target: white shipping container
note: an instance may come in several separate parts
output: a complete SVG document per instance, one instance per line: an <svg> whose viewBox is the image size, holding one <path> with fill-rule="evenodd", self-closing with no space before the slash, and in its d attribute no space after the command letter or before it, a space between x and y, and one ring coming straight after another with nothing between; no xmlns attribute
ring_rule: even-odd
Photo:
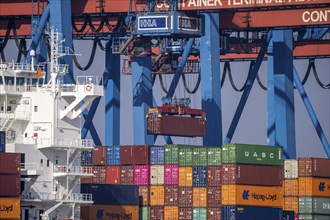
<svg viewBox="0 0 330 220"><path fill-rule="evenodd" d="M298 178L298 160L294 159L287 159L289 160L284 160L284 178L287 179L293 179Z"/></svg>
<svg viewBox="0 0 330 220"><path fill-rule="evenodd" d="M164 165L151 165L150 168L150 181L151 185L163 185L164 183Z"/></svg>

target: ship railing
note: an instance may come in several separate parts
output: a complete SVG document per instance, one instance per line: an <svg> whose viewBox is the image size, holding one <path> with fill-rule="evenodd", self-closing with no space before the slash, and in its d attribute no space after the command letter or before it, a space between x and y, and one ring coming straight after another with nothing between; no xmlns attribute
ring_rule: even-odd
<svg viewBox="0 0 330 220"><path fill-rule="evenodd" d="M103 85L103 77L101 76L77 76L76 79L77 86L78 85L94 84L97 85Z"/></svg>
<svg viewBox="0 0 330 220"><path fill-rule="evenodd" d="M1 69L18 70L29 71L33 71L34 68L35 72L37 69L44 69L44 65L39 64L35 65L32 66L30 63L1 63L0 68Z"/></svg>
<svg viewBox="0 0 330 220"><path fill-rule="evenodd" d="M39 171L37 170L42 170L42 167L37 163L21 163L21 171L30 170L35 170Z"/></svg>
<svg viewBox="0 0 330 220"><path fill-rule="evenodd" d="M72 202L93 202L92 198L92 194L87 194L73 193L71 194L66 193L62 194L62 196L61 200L63 201Z"/></svg>
<svg viewBox="0 0 330 220"><path fill-rule="evenodd" d="M14 93L25 92L36 91L37 89L37 87L36 86L28 85L15 85L17 86L11 85L0 85L0 92L3 93Z"/></svg>
<svg viewBox="0 0 330 220"><path fill-rule="evenodd" d="M92 174L92 167L73 166L71 167L64 165L55 165L54 168L54 172L57 173L63 173L80 174Z"/></svg>
<svg viewBox="0 0 330 220"><path fill-rule="evenodd" d="M76 92L77 90L77 85L73 84L61 84L61 91L66 92Z"/></svg>
<svg viewBox="0 0 330 220"><path fill-rule="evenodd" d="M92 139L60 139L40 138L29 138L17 137L16 141L17 143L26 144L37 144L41 146L47 146L72 147L72 148L77 147L93 147L94 145L94 143Z"/></svg>

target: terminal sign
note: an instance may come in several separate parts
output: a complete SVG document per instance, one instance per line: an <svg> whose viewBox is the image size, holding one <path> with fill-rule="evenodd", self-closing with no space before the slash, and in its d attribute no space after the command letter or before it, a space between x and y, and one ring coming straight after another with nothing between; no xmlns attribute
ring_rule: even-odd
<svg viewBox="0 0 330 220"><path fill-rule="evenodd" d="M198 31L199 29L199 21L198 23L199 19L198 18L186 17L179 16L178 23L179 21L179 26L178 24L179 29L185 30Z"/></svg>
<svg viewBox="0 0 330 220"><path fill-rule="evenodd" d="M141 30L157 30L168 29L168 16L145 16L143 17L139 17L138 20L138 29Z"/></svg>

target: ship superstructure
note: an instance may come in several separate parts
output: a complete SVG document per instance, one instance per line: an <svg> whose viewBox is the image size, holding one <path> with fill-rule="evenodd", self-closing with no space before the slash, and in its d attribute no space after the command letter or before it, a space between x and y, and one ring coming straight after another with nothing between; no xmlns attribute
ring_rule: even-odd
<svg viewBox="0 0 330 220"><path fill-rule="evenodd" d="M22 176L21 213L21 219L46 219L79 219L79 206L92 204L92 195L80 193L80 178L92 176L92 170L80 166L80 151L93 148L93 140L81 139L81 129L82 120L80 116L83 110L96 98L103 95L103 86L99 84L99 79L94 76L77 77L76 84L61 84L61 77L68 72L68 65L60 63L60 57L70 54L68 49L62 46L64 41L62 35L52 28L49 34L51 50L50 61L42 65L34 65L34 51L31 52L31 63L0 63L0 130L6 131L7 146L7 152L13 152L22 153L22 163L21 172ZM45 83L45 72L48 67L50 78L49 82Z"/></svg>

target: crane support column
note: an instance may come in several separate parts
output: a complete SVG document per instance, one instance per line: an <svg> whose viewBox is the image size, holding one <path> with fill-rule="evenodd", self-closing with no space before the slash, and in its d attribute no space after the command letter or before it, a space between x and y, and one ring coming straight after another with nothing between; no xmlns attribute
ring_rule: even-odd
<svg viewBox="0 0 330 220"><path fill-rule="evenodd" d="M151 73L152 65L151 56L144 57L131 57L132 65L132 78L133 100L133 122L134 140L134 144L139 145L143 145L147 144L149 145L153 145L155 139L153 135L147 135L147 124L146 113L148 108L152 106L153 101L152 90L152 71Z"/></svg>
<svg viewBox="0 0 330 220"><path fill-rule="evenodd" d="M50 23L50 27L54 27L55 29L56 30L63 34L64 39L65 37L65 41L63 44L64 47L67 47L72 48L72 26L71 22L72 18L71 13L71 0L61 1L63 0L49 0L50 12L50 17L49 21ZM76 83L74 82L73 73L73 66L72 57L70 56L66 56L61 58L60 57L60 62L63 63L67 64L69 67L69 73L64 76L64 83Z"/></svg>
<svg viewBox="0 0 330 220"><path fill-rule="evenodd" d="M219 15L218 13L205 13L205 35L201 37L200 47L201 71L201 86L202 108L205 113L207 118L206 125L206 135L203 139L203 144L207 146L221 146L222 142L222 120L221 101L220 68L220 62L219 55L220 57Z"/></svg>
<svg viewBox="0 0 330 220"><path fill-rule="evenodd" d="M111 146L112 145L120 145L120 55L112 53L112 49L111 47L112 43L110 40L106 45L106 57L105 64L106 66L104 76L105 81L106 79L105 86L105 141L105 145Z"/></svg>
<svg viewBox="0 0 330 220"><path fill-rule="evenodd" d="M267 131L269 143L271 145L278 145L283 146L284 156L285 159L296 159L295 127L294 110L294 99L293 76L293 63L292 30L277 30L273 32L273 37L268 48L268 105L268 131Z"/></svg>

